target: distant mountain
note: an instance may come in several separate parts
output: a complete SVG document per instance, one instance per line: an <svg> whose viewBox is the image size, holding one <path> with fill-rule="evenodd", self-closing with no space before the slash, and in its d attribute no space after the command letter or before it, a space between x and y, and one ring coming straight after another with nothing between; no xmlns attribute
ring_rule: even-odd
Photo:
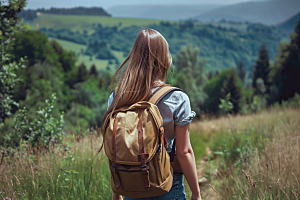
<svg viewBox="0 0 300 200"><path fill-rule="evenodd" d="M277 27L282 29L290 33L295 31L294 30L294 29L297 23L300 19L300 11L299 13L295 15L286 21L282 23L280 23Z"/></svg>
<svg viewBox="0 0 300 200"><path fill-rule="evenodd" d="M238 21L246 21L258 23L262 23L268 25L275 25L286 20L294 15L300 11L300 0L272 0L268 1L252 1L241 3L223 6L209 11L199 15L193 18L203 21L219 21L220 19L224 19Z"/></svg>
<svg viewBox="0 0 300 200"><path fill-rule="evenodd" d="M135 5L131 6L125 5L120 5L118 6L114 6L110 8L106 9L113 17L135 18L148 19L153 19L164 20L175 21L187 19L206 12L217 8L221 6L217 5L185 5L187 6L181 5Z"/></svg>

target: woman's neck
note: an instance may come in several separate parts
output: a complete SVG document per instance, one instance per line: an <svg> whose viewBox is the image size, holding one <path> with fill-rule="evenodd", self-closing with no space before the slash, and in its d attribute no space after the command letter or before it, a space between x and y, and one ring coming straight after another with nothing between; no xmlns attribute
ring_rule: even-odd
<svg viewBox="0 0 300 200"><path fill-rule="evenodd" d="M161 80L156 80L155 82L154 80L153 88L159 87L165 85L165 82Z"/></svg>

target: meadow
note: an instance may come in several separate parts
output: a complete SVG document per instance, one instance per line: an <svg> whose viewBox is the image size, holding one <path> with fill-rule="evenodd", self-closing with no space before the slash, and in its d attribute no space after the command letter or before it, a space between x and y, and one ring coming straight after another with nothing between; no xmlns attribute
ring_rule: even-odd
<svg viewBox="0 0 300 200"><path fill-rule="evenodd" d="M226 116L216 119L212 119L205 121L196 121L191 124L191 141L198 163L198 168L204 167L203 171L199 173L199 177L205 176L209 181L201 187L203 199L298 199L300 195L299 179L300 175L300 150L300 124L299 107L274 108L274 107L255 114L231 116ZM102 141L98 129L92 129L76 133L67 132L61 144L51 145L49 149L31 148L23 143L23 152L10 153L9 157L2 155L0 169L2 176L0 187L0 198L8 197L14 199L71 199L110 199L111 193L107 161L103 151L99 155L95 154ZM208 161L204 163L199 161L206 155L205 148L211 148L212 153L207 157ZM191 195L188 187L186 187L187 195Z"/></svg>
<svg viewBox="0 0 300 200"><path fill-rule="evenodd" d="M55 40L66 50L74 52L76 56L76 65L81 65L79 64L84 63L89 69L94 63L98 71L105 71L109 67L112 71L118 67L118 65L114 63L110 63L110 60L98 59L94 56L93 56L91 60L90 56L88 56L81 53L86 51L87 46L68 41L50 37L49 40ZM123 62L125 58L123 52L119 51L111 50L112 54L117 58L119 63Z"/></svg>
<svg viewBox="0 0 300 200"><path fill-rule="evenodd" d="M203 138L207 145L213 152L207 157L208 161L198 165L204 165L204 171L200 172L200 176L205 176L209 180L207 185L203 186L202 193L203 199L298 199L300 196L300 170L299 166L300 162L300 123L299 108L288 107L283 109L279 109L274 107L256 114L229 116L211 120L204 122L196 122L191 124L191 128L199 138Z"/></svg>

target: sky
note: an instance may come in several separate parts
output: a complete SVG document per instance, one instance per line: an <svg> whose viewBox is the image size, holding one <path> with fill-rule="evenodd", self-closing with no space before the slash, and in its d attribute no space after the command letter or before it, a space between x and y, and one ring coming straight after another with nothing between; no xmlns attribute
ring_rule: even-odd
<svg viewBox="0 0 300 200"><path fill-rule="evenodd" d="M102 7L105 9L118 5L169 5L167 4L173 5L177 4L178 5L190 5L213 4L229 4L245 2L250 1L254 1L252 0L185 0L183 4L183 0L153 0L149 1L139 0L28 0L27 4L26 9L47 8L53 7L66 8L81 6L88 7ZM255 0L258 1L266 1L264 0Z"/></svg>

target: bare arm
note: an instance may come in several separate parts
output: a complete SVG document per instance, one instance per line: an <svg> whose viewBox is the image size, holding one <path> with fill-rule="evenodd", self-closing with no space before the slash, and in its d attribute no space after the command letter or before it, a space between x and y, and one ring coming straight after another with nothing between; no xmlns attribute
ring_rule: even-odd
<svg viewBox="0 0 300 200"><path fill-rule="evenodd" d="M200 189L198 184L196 166L195 159L192 147L191 146L189 136L189 123L188 125L181 127L175 127L176 139L176 151L179 163L180 163L183 172L190 188L192 192L192 196L191 199L194 200L201 200Z"/></svg>

